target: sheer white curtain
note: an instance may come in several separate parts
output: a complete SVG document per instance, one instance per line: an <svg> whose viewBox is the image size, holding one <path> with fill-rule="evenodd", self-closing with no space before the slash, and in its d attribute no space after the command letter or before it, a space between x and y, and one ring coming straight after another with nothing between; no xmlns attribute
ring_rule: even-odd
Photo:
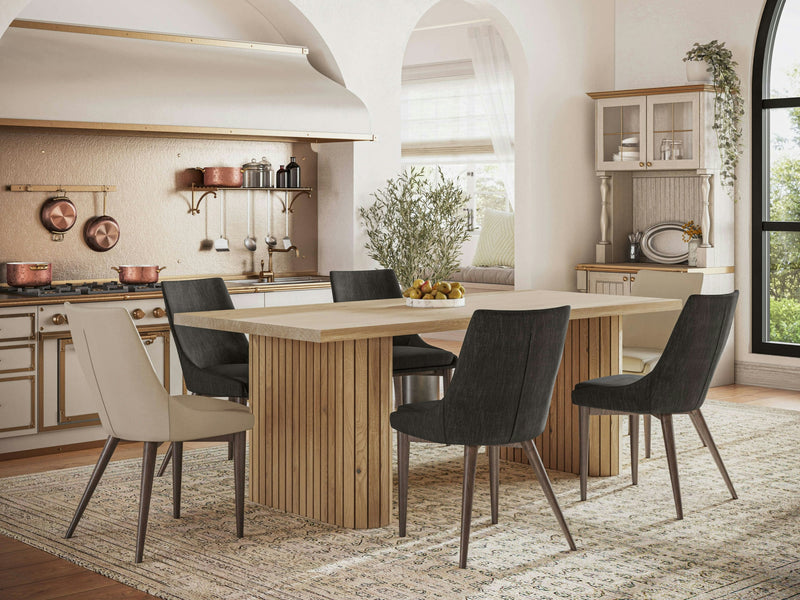
<svg viewBox="0 0 800 600"><path fill-rule="evenodd" d="M506 49L499 34L492 25L478 25L468 28L468 36L473 66L478 89L486 105L490 135L496 159L500 162L505 190L513 211L514 204L514 82L512 69Z"/></svg>

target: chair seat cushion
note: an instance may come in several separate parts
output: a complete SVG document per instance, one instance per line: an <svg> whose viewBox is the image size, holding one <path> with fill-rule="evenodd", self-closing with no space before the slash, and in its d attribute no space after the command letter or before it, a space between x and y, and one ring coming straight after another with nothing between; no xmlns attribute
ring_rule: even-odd
<svg viewBox="0 0 800 600"><path fill-rule="evenodd" d="M390 425L396 430L428 441L440 443L447 443L445 438L443 413L444 403L440 400L404 404L399 406L397 411L390 414Z"/></svg>
<svg viewBox="0 0 800 600"><path fill-rule="evenodd" d="M623 354L622 370L627 373L647 374L651 371L661 357L661 350L655 348L633 347L623 347Z"/></svg>
<svg viewBox="0 0 800 600"><path fill-rule="evenodd" d="M191 375L192 385L189 387L187 376L187 388L193 393L209 396L236 397L248 397L249 379L249 363L234 363L213 365L205 368L193 368Z"/></svg>
<svg viewBox="0 0 800 600"><path fill-rule="evenodd" d="M237 403L213 397L190 395L169 396L169 440L162 441L186 441L200 439L208 437L225 435L251 429L254 424L254 418L249 408Z"/></svg>
<svg viewBox="0 0 800 600"><path fill-rule="evenodd" d="M625 412L646 414L650 413L650 407L642 405L644 400L641 391L634 384L643 378L643 375L631 374L621 374L592 379L578 383L572 393L572 400L574 404L587 407Z"/></svg>
<svg viewBox="0 0 800 600"><path fill-rule="evenodd" d="M395 375L411 373L454 366L456 359L454 354L446 350L431 346L424 347L414 346L401 346L395 345L393 348L393 370Z"/></svg>

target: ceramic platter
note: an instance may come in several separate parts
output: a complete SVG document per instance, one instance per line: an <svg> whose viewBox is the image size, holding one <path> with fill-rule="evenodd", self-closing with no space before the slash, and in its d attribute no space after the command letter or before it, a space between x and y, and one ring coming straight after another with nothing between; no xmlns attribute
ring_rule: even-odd
<svg viewBox="0 0 800 600"><path fill-rule="evenodd" d="M419 308L448 308L464 306L466 298L437 300L431 299L419 299L405 298L405 302L407 306Z"/></svg>
<svg viewBox="0 0 800 600"><path fill-rule="evenodd" d="M646 229L643 234L641 244L642 253L650 260L657 263L674 264L683 262L688 259L688 244L682 238L682 222L663 222L652 226Z"/></svg>

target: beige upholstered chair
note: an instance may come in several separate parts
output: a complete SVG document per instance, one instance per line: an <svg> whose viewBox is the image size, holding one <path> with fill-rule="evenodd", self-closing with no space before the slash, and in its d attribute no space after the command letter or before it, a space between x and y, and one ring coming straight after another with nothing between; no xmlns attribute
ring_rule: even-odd
<svg viewBox="0 0 800 600"><path fill-rule="evenodd" d="M245 442L245 430L253 428L254 418L246 406L211 397L180 395L170 396L160 383L128 312L121 307L78 306L67 303L66 309L73 340L81 366L89 386L95 394L99 416L108 438L65 537L71 538L119 440L144 441L144 453L135 562L141 562L146 531L157 447L166 440L174 443L173 488L173 517L180 517L182 442L233 433L237 537L243 537Z"/></svg>
<svg viewBox="0 0 800 600"><path fill-rule="evenodd" d="M646 375L651 371L658 361L681 312L676 311L624 316L622 320L623 338L623 356L622 373L627 374ZM678 298L684 304L690 295L702 293L703 273L661 272L642 269L637 273L636 278L631 287L631 294L635 296L670 298ZM649 458L651 454L651 415L644 415L645 456Z"/></svg>

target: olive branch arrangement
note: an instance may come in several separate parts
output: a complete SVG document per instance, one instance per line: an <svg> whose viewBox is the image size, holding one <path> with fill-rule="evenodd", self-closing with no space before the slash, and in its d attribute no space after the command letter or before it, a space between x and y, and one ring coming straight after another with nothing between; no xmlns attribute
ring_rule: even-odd
<svg viewBox="0 0 800 600"><path fill-rule="evenodd" d="M693 47L687 51L683 61L704 61L709 65L707 71L712 73L715 89L715 104L713 129L716 131L721 161L720 179L723 185L733 187L736 181L735 171L741 151L740 144L742 134L741 120L744 115L744 100L741 94L741 81L735 70L738 63L732 59L732 52L725 47L725 43L714 40L706 44L694 43Z"/></svg>
<svg viewBox="0 0 800 600"><path fill-rule="evenodd" d="M462 245L469 238L468 217L464 210L468 197L454 181L446 178L440 167L434 180L427 179L422 169L411 167L396 178L387 180L386 187L371 194L375 199L374 204L358 209L368 240L365 247L369 256L385 268L393 269L401 285L406 289L417 279L440 281L446 280L458 269Z"/></svg>

